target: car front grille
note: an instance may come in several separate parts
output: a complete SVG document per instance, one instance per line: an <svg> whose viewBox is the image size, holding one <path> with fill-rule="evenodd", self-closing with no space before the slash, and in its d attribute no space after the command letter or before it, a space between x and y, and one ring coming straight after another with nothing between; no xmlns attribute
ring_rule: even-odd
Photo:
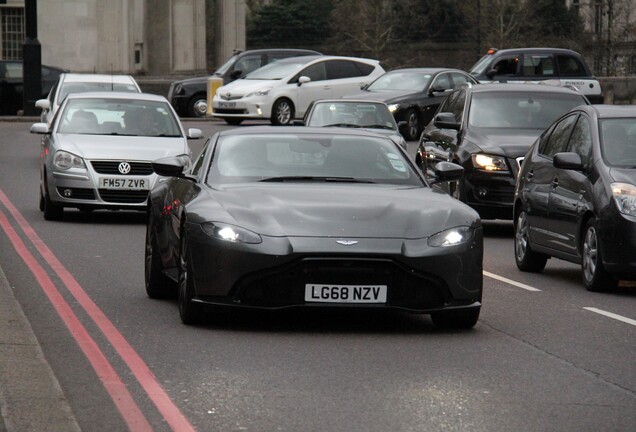
<svg viewBox="0 0 636 432"><path fill-rule="evenodd" d="M244 109L228 109L214 108L214 113L217 114L248 114L248 111Z"/></svg>
<svg viewBox="0 0 636 432"><path fill-rule="evenodd" d="M389 259L349 258L305 258L289 266L265 273L251 275L240 280L233 291L233 297L242 304L257 307L281 307L305 304L304 297L305 284L312 283L343 285L388 285L387 306L416 310L422 310L441 307L450 296L446 285L442 280L431 275L419 274Z"/></svg>
<svg viewBox="0 0 636 432"><path fill-rule="evenodd" d="M119 171L119 166L122 161L91 161L91 164L95 171L100 174L121 175ZM131 168L129 173L125 175L149 175L153 173L151 163L147 162L128 162Z"/></svg>
<svg viewBox="0 0 636 432"><path fill-rule="evenodd" d="M138 204L143 203L146 199L148 195L148 191L146 190L139 191L121 190L115 190L99 189L98 192L103 201L114 203L133 204Z"/></svg>

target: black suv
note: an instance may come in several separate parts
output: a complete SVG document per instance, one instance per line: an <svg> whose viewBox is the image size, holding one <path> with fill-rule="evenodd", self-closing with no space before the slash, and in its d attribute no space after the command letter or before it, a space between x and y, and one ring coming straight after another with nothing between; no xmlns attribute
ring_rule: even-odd
<svg viewBox="0 0 636 432"><path fill-rule="evenodd" d="M470 73L482 83L495 81L513 83L544 81L560 86L576 87L592 103L603 103L604 98L601 86L590 70L582 56L578 53L569 49L551 48L515 48L498 50L492 47L471 69Z"/></svg>
<svg viewBox="0 0 636 432"><path fill-rule="evenodd" d="M449 192L478 211L483 219L513 219L512 209L516 177L523 158L537 137L554 121L569 110L577 106L589 104L588 100L576 90L556 86L537 84L504 84L494 83L485 85L464 84L448 96L440 106L434 117L422 134L416 155L416 162L424 172L441 160L458 163L464 167L464 177L458 182L448 184Z"/></svg>
<svg viewBox="0 0 636 432"><path fill-rule="evenodd" d="M212 77L218 77L218 87L229 83L273 61L285 58L309 55L321 55L317 51L298 49L261 49L244 51L235 49L233 56L212 73ZM173 82L170 86L168 99L178 114L183 117L206 117L207 109L208 76L202 76Z"/></svg>

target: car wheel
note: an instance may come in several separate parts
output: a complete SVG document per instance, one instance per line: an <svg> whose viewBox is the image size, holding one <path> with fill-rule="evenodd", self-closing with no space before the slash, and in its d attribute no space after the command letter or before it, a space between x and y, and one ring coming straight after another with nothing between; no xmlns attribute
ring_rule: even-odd
<svg viewBox="0 0 636 432"><path fill-rule="evenodd" d="M472 308L474 309L444 311L431 313L431 319L435 326L440 328L461 329L469 329L475 326L479 318L480 312L480 308Z"/></svg>
<svg viewBox="0 0 636 432"><path fill-rule="evenodd" d="M273 106L272 110L271 119L271 123L274 125L290 125L294 117L294 107L291 101L283 98L276 101Z"/></svg>
<svg viewBox="0 0 636 432"><path fill-rule="evenodd" d="M406 116L407 122L407 126L405 132L405 138L407 141L411 141L419 139L420 129L420 122L418 112L414 109L409 109Z"/></svg>
<svg viewBox="0 0 636 432"><path fill-rule="evenodd" d="M207 116L207 105L206 94L201 93L195 95L189 100L187 108L187 113L189 117L201 118Z"/></svg>
<svg viewBox="0 0 636 432"><path fill-rule="evenodd" d="M42 192L42 188L40 186L39 203L39 209L40 211L44 211L45 207L45 200L44 196Z"/></svg>
<svg viewBox="0 0 636 432"><path fill-rule="evenodd" d="M514 240L515 256L515 261L517 266L521 271L530 272L540 272L544 269L547 262L548 256L544 254L536 252L531 248L529 241L529 225L527 219L527 213L523 210L521 210L515 221L515 236Z"/></svg>
<svg viewBox="0 0 636 432"><path fill-rule="evenodd" d="M45 181L44 190L44 199L42 211L44 212L44 219L50 221L57 221L62 220L63 216L63 207L52 202L50 198L48 190L48 186Z"/></svg>
<svg viewBox="0 0 636 432"><path fill-rule="evenodd" d="M603 267L601 250L599 246L598 230L595 218L591 218L587 223L585 227L583 241L581 246L582 260L582 276L584 285L587 290L597 292L607 291L617 287L618 281L611 276Z"/></svg>
<svg viewBox="0 0 636 432"><path fill-rule="evenodd" d="M181 234L181 244L179 257L178 296L179 313L183 324L189 325L193 325L200 322L202 313L201 306L193 301L194 295L194 287L192 277L192 271L188 256L188 248L186 231L184 227Z"/></svg>
<svg viewBox="0 0 636 432"><path fill-rule="evenodd" d="M167 297L172 291L173 283L162 271L162 266L157 244L156 236L149 223L146 230L145 249L145 286L148 297L155 299Z"/></svg>
<svg viewBox="0 0 636 432"><path fill-rule="evenodd" d="M239 118L224 118L224 120L227 124L232 125L236 125L234 126L240 125L243 121L243 119Z"/></svg>

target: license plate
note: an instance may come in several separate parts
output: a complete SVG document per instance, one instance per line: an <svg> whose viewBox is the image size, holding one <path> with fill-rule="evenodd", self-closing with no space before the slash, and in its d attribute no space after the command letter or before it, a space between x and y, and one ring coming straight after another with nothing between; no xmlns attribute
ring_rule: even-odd
<svg viewBox="0 0 636 432"><path fill-rule="evenodd" d="M387 285L344 285L322 284L305 284L305 302L333 303L386 303L387 293Z"/></svg>
<svg viewBox="0 0 636 432"><path fill-rule="evenodd" d="M219 108L233 108L236 106L236 102L224 102L220 101L219 104Z"/></svg>
<svg viewBox="0 0 636 432"><path fill-rule="evenodd" d="M134 190L149 190L149 179L143 178L122 178L104 177L99 178L99 188L102 189Z"/></svg>

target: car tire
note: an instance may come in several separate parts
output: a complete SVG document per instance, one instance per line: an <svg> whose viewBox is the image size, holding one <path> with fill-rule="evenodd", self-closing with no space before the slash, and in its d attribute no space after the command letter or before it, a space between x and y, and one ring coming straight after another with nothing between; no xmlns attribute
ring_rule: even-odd
<svg viewBox="0 0 636 432"><path fill-rule="evenodd" d="M52 202L50 198L48 190L48 186L45 181L44 188L44 198L43 206L42 210L44 214L44 219L48 221L58 221L63 219L63 206L58 205Z"/></svg>
<svg viewBox="0 0 636 432"><path fill-rule="evenodd" d="M160 256L158 252L157 240L151 227L151 223L149 222L146 229L145 252L145 273L144 271L146 293L149 298L155 299L166 298L169 294L174 292L174 282L162 272L162 265Z"/></svg>
<svg viewBox="0 0 636 432"><path fill-rule="evenodd" d="M227 124L231 125L236 126L240 125L243 121L243 119L239 118L224 118L224 120Z"/></svg>
<svg viewBox="0 0 636 432"><path fill-rule="evenodd" d="M548 256L544 254L532 250L529 240L527 214L523 208L516 217L514 225L514 231L515 235L514 240L514 254L516 264L520 271L529 272L540 272L544 269L547 262Z"/></svg>
<svg viewBox="0 0 636 432"><path fill-rule="evenodd" d="M480 308L473 308L471 309L463 309L435 312L431 314L431 319L434 325L440 328L449 329L469 329L475 326L478 321L480 313Z"/></svg>
<svg viewBox="0 0 636 432"><path fill-rule="evenodd" d="M281 98L276 101L273 106L270 120L273 125L281 126L286 125L290 125L294 118L294 105L290 100L285 98Z"/></svg>
<svg viewBox="0 0 636 432"><path fill-rule="evenodd" d="M194 325L200 323L202 316L202 307L193 301L194 297L194 285L192 277L192 268L189 260L188 253L187 236L185 228L182 228L181 237L181 244L179 256L178 299L179 312L182 323L186 325Z"/></svg>
<svg viewBox="0 0 636 432"><path fill-rule="evenodd" d="M39 206L39 210L43 212L45 208L45 200L44 196L42 192L42 188L40 187Z"/></svg>
<svg viewBox="0 0 636 432"><path fill-rule="evenodd" d="M605 269L603 265L602 254L599 244L597 223L595 218L590 218L584 228L581 246L581 259L582 279L587 291L600 292L608 291L617 288L618 281L611 276Z"/></svg>
<svg viewBox="0 0 636 432"><path fill-rule="evenodd" d="M412 108L407 111L406 116L406 120L407 124L405 130L405 134L404 138L408 141L418 140L421 132L419 114L415 109Z"/></svg>
<svg viewBox="0 0 636 432"><path fill-rule="evenodd" d="M205 117L207 114L207 99L206 101L207 95L204 93L200 93L194 95L189 101L186 109L188 117L201 118ZM202 111L199 107L201 102L205 105L205 110Z"/></svg>

